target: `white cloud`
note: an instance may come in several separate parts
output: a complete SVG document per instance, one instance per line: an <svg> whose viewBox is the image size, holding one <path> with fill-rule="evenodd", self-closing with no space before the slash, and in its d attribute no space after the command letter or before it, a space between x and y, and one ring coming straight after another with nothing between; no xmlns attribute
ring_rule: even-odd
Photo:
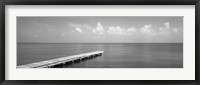
<svg viewBox="0 0 200 85"><path fill-rule="evenodd" d="M119 26L114 27L116 26L114 26L110 26L112 27L109 27L107 32L110 34L115 34L122 35L126 35L139 34L138 32L140 32L136 29L138 28L132 27L131 27L127 29L122 28Z"/></svg>
<svg viewBox="0 0 200 85"><path fill-rule="evenodd" d="M164 23L164 28L169 29L170 29L170 27L169 22L165 22L167 23Z"/></svg>
<svg viewBox="0 0 200 85"><path fill-rule="evenodd" d="M151 25L151 24L147 25L143 25L145 26L141 28L140 31L141 33L145 33L150 34L152 32Z"/></svg>
<svg viewBox="0 0 200 85"><path fill-rule="evenodd" d="M176 29L170 29L170 25L169 22L165 22L164 25L164 27L162 27L158 28L159 32L156 34L163 35L169 34L173 32L177 32L179 30L175 28Z"/></svg>
<svg viewBox="0 0 200 85"><path fill-rule="evenodd" d="M91 30L93 28L89 25L85 24L81 25L83 24L78 24L70 23L67 25L74 28L74 31L72 30L71 32L78 31L76 32L81 32Z"/></svg>
<svg viewBox="0 0 200 85"><path fill-rule="evenodd" d="M170 29L169 24L169 22L165 22L167 23L164 23L164 27L160 27L159 30L162 31L166 31Z"/></svg>
<svg viewBox="0 0 200 85"><path fill-rule="evenodd" d="M74 31L82 33L83 32L81 28L79 28L83 26L79 24L75 24L71 23L67 25L70 26L74 28L71 32L76 32Z"/></svg>
<svg viewBox="0 0 200 85"><path fill-rule="evenodd" d="M179 29L175 28L171 29L170 27L170 23L168 22L163 23L163 26L158 28L153 28L151 24L144 25L143 27L139 28L133 27L133 26L129 28L123 28L119 26L109 26L107 30L103 28L105 27L99 22L98 22L96 27L94 28L93 28L89 25L85 24L81 25L82 24L69 24L67 25L71 26L75 28L70 32L81 32L79 33L87 32L91 33L91 32L96 34L103 35L105 32L109 34L118 35L135 35L135 34L139 36L142 35L146 35L146 34L151 36L158 35L167 35L174 32L175 33L179 31Z"/></svg>
<svg viewBox="0 0 200 85"><path fill-rule="evenodd" d="M74 30L81 33L84 32L78 27L77 26Z"/></svg>
<svg viewBox="0 0 200 85"><path fill-rule="evenodd" d="M104 27L103 29L103 25L101 25L100 21L99 23L98 21L97 26L96 28L92 30L93 33L102 34L105 32Z"/></svg>
<svg viewBox="0 0 200 85"><path fill-rule="evenodd" d="M113 27L115 26L110 26L112 27L109 27L107 32L110 34L123 34L124 30L125 29L123 29L119 26Z"/></svg>
<svg viewBox="0 0 200 85"><path fill-rule="evenodd" d="M94 33L96 33L96 30L94 29L91 31Z"/></svg>
<svg viewBox="0 0 200 85"><path fill-rule="evenodd" d="M138 34L138 30L134 27L130 27L132 28L127 28L129 29L125 30L125 34L129 35L136 34L134 33Z"/></svg>
<svg viewBox="0 0 200 85"><path fill-rule="evenodd" d="M92 27L90 25L86 24L81 24L69 23L68 26L75 27L84 28L88 29L92 29Z"/></svg>
<svg viewBox="0 0 200 85"><path fill-rule="evenodd" d="M130 27L132 28L128 28L127 31L132 32L137 32L137 29L134 27Z"/></svg>

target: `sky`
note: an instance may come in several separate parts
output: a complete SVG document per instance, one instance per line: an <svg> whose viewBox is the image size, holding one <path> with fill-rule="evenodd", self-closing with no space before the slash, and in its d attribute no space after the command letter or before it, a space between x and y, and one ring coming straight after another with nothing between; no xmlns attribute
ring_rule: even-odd
<svg viewBox="0 0 200 85"><path fill-rule="evenodd" d="M63 16L59 17L17 17L17 42L28 42L51 43L183 43L183 17L173 16L169 17L165 16L68 16L66 17Z"/></svg>

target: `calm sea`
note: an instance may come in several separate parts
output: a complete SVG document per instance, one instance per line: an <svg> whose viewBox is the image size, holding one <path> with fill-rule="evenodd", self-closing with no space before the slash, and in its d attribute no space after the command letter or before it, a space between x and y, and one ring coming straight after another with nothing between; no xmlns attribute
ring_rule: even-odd
<svg viewBox="0 0 200 85"><path fill-rule="evenodd" d="M18 43L17 46L17 65L20 65L32 63L50 59L73 55L90 52L97 51L104 51L103 55L86 61L66 66L62 66L62 67L75 68L182 68L183 66L183 44L181 43L119 43L97 43L80 44L52 43Z"/></svg>

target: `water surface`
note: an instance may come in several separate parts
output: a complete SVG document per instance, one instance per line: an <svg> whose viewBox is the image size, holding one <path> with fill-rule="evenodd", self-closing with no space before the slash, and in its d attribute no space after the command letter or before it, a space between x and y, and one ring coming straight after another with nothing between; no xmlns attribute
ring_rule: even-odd
<svg viewBox="0 0 200 85"><path fill-rule="evenodd" d="M183 44L181 43L86 43L77 43L71 44L73 43L18 43L17 46L17 65L20 65L32 63L50 59L73 55L90 52L97 51L104 51L104 54L101 56L93 59L78 63L75 64L62 66L64 68L117 68L182 68L183 66Z"/></svg>

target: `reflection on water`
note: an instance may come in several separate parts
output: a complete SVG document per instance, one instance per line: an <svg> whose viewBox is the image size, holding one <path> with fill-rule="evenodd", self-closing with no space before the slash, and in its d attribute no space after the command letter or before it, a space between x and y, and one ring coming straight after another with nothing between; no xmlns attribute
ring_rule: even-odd
<svg viewBox="0 0 200 85"><path fill-rule="evenodd" d="M183 66L183 44L181 43L159 43L161 44L155 43L129 43L117 44L112 43L108 44L102 43L94 44L54 44L28 43L23 43L17 45L17 64L19 65L31 63L61 57L83 53L102 50L105 53L101 56L88 60L79 62L81 63L76 63L62 66L62 67L71 68L182 68Z"/></svg>

